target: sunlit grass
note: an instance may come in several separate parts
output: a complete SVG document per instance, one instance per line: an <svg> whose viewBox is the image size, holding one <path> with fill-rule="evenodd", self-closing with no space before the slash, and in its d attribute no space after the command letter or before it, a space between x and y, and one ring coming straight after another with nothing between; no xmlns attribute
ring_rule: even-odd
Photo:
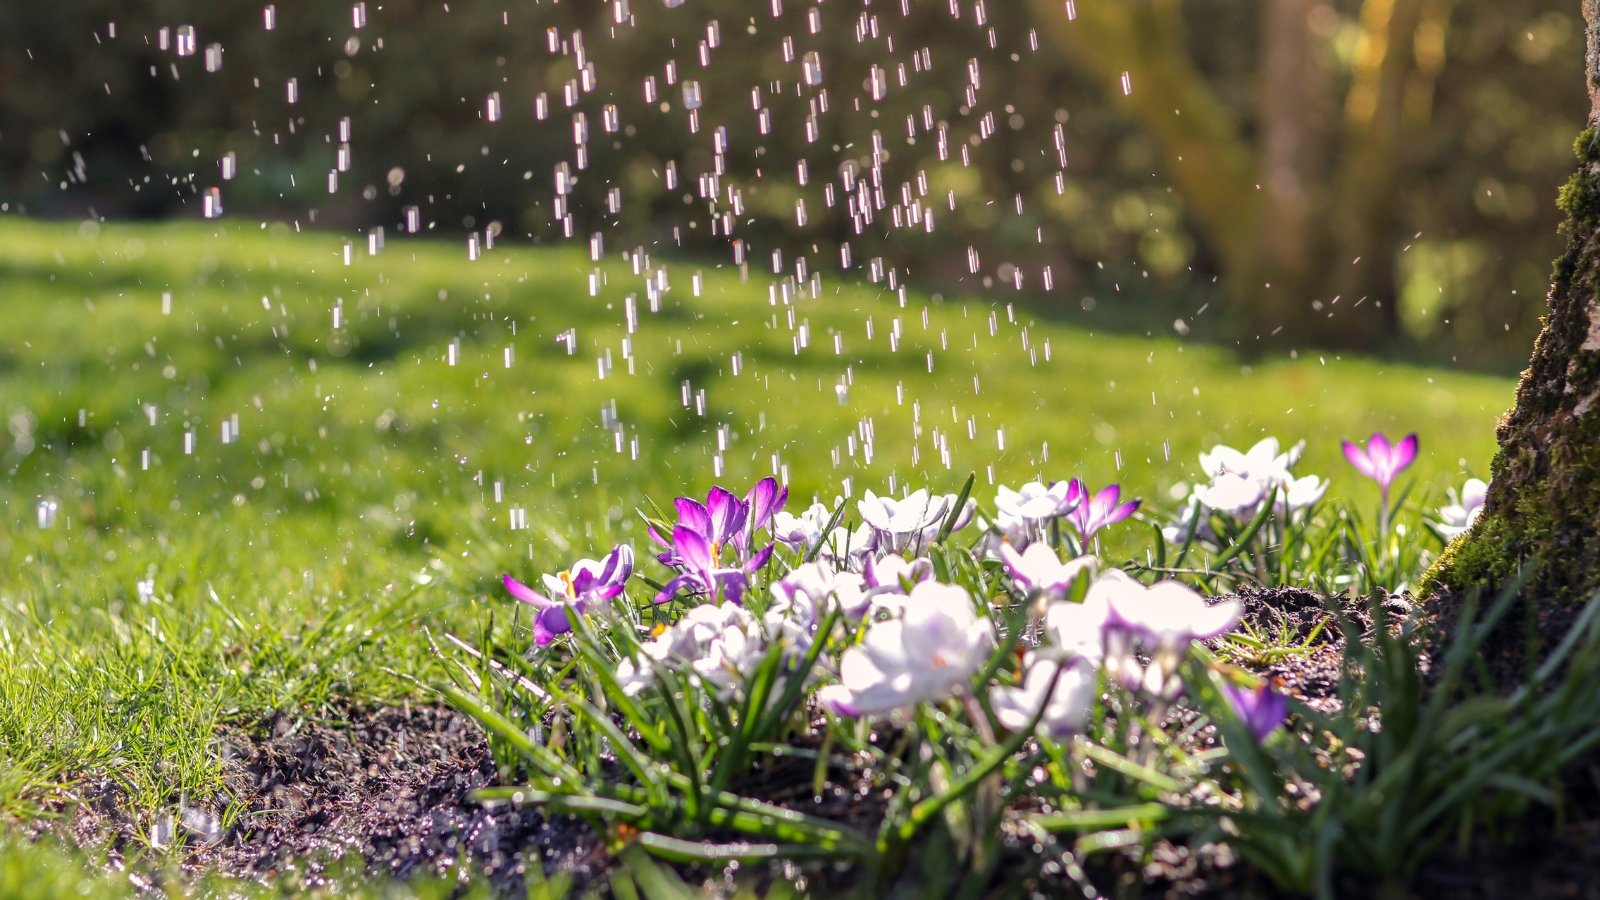
<svg viewBox="0 0 1600 900"><path fill-rule="evenodd" d="M598 267L574 249L499 249L472 263L457 246L394 240L380 256L343 262L341 237L238 226L72 226L0 219L0 283L9 338L0 348L0 510L0 814L24 819L90 773L110 777L140 812L219 795L215 725L285 708L315 708L336 698L391 700L436 675L423 628L470 628L502 600L492 587L500 571L543 571L620 539L644 546L635 504L784 471L798 499L905 486L952 491L973 471L980 500L993 498L992 482L1082 476L1094 486L1118 480L1159 514L1174 484L1198 480L1195 453L1219 441L1242 447L1265 435L1310 441L1298 471L1332 477L1330 496L1375 503L1375 489L1343 465L1338 439L1419 431L1423 455L1409 475L1423 504L1488 465L1494 420L1512 399L1509 380L1317 355L1247 364L1216 348L1078 330L1011 312L1005 296L937 300L824 277L822 297L782 304L762 277L704 263L664 262L670 286L653 312L644 277L616 258ZM1109 559L1144 553L1149 530L1130 525L1111 536Z"/></svg>

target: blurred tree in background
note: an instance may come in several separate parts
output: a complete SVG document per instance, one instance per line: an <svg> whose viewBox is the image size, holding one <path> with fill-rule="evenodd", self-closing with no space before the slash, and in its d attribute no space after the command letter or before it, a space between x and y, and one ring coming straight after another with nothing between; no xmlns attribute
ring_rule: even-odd
<svg viewBox="0 0 1600 900"><path fill-rule="evenodd" d="M875 280L907 277L929 288L1031 298L1066 309L1120 303L1213 336L1386 348L1404 332L1476 364L1520 363L1537 322L1549 261L1559 250L1553 201L1582 112L1578 14L1566 0L1187 0L937 0L760 3L568 0L531 5L429 0L275 5L269 31L263 6L180 0L62 0L0 5L0 208L43 216L194 217L213 188L229 216L339 229L401 231L410 207L424 230L455 239L587 240L607 253L644 248L799 274L840 264L839 244ZM814 82L799 72L811 52L821 63ZM220 161L231 154L238 176L224 180Z"/></svg>

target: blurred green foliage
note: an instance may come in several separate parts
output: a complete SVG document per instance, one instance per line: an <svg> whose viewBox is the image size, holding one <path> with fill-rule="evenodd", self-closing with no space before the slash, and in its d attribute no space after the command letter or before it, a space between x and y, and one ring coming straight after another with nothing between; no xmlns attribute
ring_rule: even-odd
<svg viewBox="0 0 1600 900"><path fill-rule="evenodd" d="M263 4L212 4L191 0L67 0L0 5L0 208L53 217L198 217L202 192L218 186L228 215L315 227L398 229L405 206L417 206L423 227L454 237L493 226L505 239L558 240L554 168L574 158L573 114L585 114L588 157L567 198L575 240L602 233L608 249L651 247L729 259L728 223L752 266L781 250L783 269L805 256L813 269L838 266L837 243L848 241L857 267L877 259L935 290L1014 290L1066 308L1112 288L1191 310L1214 301L1229 258L1202 222L1208 214L1173 180L1172 150L1132 101L1144 98L1137 59L1108 54L1103 66L1052 37L1065 19L1062 5L967 1L847 4L694 2L670 10L656 0L505 5L394 0L367 3L358 29L352 3L276 4L274 30L265 29ZM1417 8L1418 24L1392 41L1427 78L1406 80L1406 128L1385 154L1398 179L1385 194L1382 247L1394 257L1388 309L1434 352L1476 364L1504 365L1524 359L1557 243L1552 196L1571 164L1567 148L1583 114L1581 31L1576 4L1559 0L1400 0ZM1104 8L1130 21L1163 16L1234 137L1254 142L1274 126L1262 92L1270 10L1291 5L1290 30L1303 28L1328 95L1292 108L1306 140L1340 152L1340 102L1372 54L1372 3L1352 0L1132 0ZM915 191L938 219L934 231L851 222L842 195L828 208L823 189L846 169L868 173L876 154L886 193ZM698 196L696 179L720 165L711 150L717 127L727 128L719 208ZM701 82L700 130L689 130L681 81ZM821 84L801 86L801 62L814 49L821 57ZM330 193L344 119L349 123L350 160ZM218 160L235 153L240 177L223 183ZM180 56L180 25L194 27L194 53ZM1130 97L1111 74L1133 68ZM504 109L499 122L486 115L492 93ZM606 132L606 106L617 108L618 131ZM643 83L653 76L659 97L647 103ZM621 211L607 211L610 190L620 190ZM934 135L948 125L946 160ZM1046 265L1055 290L1041 291ZM542 94L548 117L533 115Z"/></svg>

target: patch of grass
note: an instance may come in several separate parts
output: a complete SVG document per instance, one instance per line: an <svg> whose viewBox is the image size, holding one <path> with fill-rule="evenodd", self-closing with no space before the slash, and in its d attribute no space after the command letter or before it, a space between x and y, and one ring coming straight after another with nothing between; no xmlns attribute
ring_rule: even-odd
<svg viewBox="0 0 1600 900"><path fill-rule="evenodd" d="M0 813L24 819L55 800L58 787L93 774L110 777L146 815L183 800L228 804L219 794L215 724L282 708L316 709L337 697L391 700L440 675L422 629L475 630L488 609L504 609L498 573L550 571L618 540L647 543L633 504L784 473L797 499L925 486L952 492L970 470L986 503L994 483L1082 476L1093 486L1119 480L1157 516L1174 483L1198 479L1195 454L1219 441L1242 447L1267 434L1311 441L1298 470L1331 476L1330 498L1376 495L1340 460L1336 441L1378 430L1421 433L1417 499L1425 500L1490 458L1493 421L1512 399L1510 380L1317 355L1246 365L1216 348L1097 334L1017 317L1002 299L905 296L824 274L821 296L786 300L759 274L643 258L592 263L576 249L498 249L471 263L458 245L393 240L380 256L345 259L341 237L235 225L70 226L0 218L0 286L9 338L0 350L0 564ZM1108 535L1107 559L1144 553L1149 533L1130 527Z"/></svg>

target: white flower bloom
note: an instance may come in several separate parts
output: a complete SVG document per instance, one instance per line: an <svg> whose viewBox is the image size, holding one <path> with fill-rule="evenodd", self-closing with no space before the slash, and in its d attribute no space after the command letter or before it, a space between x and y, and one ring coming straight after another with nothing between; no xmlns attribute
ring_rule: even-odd
<svg viewBox="0 0 1600 900"><path fill-rule="evenodd" d="M1242 520L1254 518L1268 494L1276 491L1275 506L1281 514L1306 507L1320 499L1327 489L1327 483L1316 476L1296 478L1290 470L1304 449L1304 440L1280 454L1277 439L1268 437L1258 442L1245 453L1220 444L1199 457L1202 468L1211 479L1209 484L1197 485L1191 498L1212 509ZM1185 536L1182 526L1171 529L1180 543Z"/></svg>
<svg viewBox="0 0 1600 900"><path fill-rule="evenodd" d="M1280 511L1302 509L1320 500L1326 492L1329 483L1314 475L1309 475L1298 479L1294 479L1282 485L1277 504Z"/></svg>
<svg viewBox="0 0 1600 900"><path fill-rule="evenodd" d="M1109 676L1130 688L1140 688L1157 697L1171 697L1179 686L1173 676L1192 641L1212 639L1232 629L1242 615L1242 606L1236 599L1209 606L1199 593L1177 581L1164 581L1148 587L1115 568L1101 575L1090 588L1086 603L1104 603L1108 610L1105 625L1105 666ZM1142 644L1152 653L1149 667L1142 668L1133 651Z"/></svg>
<svg viewBox="0 0 1600 900"><path fill-rule="evenodd" d="M1271 485L1267 482L1238 473L1219 473L1209 484L1197 485L1193 496L1208 508L1217 510L1239 518L1252 518Z"/></svg>
<svg viewBox="0 0 1600 900"><path fill-rule="evenodd" d="M1259 441L1247 451L1241 452L1225 445L1217 445L1211 451L1201 453L1199 457L1202 469L1207 475L1213 477L1225 474L1242 475L1250 479L1276 484L1292 480L1289 470L1298 460L1306 444L1302 440L1285 452L1279 454L1279 443L1276 438L1268 437Z"/></svg>
<svg viewBox="0 0 1600 900"><path fill-rule="evenodd" d="M779 510L773 517L772 530L775 539L788 545L800 549L808 549L817 544L832 517L832 509L820 503L814 503L798 515L793 515Z"/></svg>
<svg viewBox="0 0 1600 900"><path fill-rule="evenodd" d="M1098 668L1104 660L1105 635L1110 609L1104 592L1091 592L1082 603L1059 601L1047 605L1043 619L1043 632L1045 643L1037 650L1040 656L1060 660L1080 660L1093 668Z"/></svg>
<svg viewBox="0 0 1600 900"><path fill-rule="evenodd" d="M773 586L774 593L783 601L795 602L798 597L803 597L824 614L836 604L850 620L856 620L866 613L869 603L866 580L858 573L837 570L831 565L815 561L797 566Z"/></svg>
<svg viewBox="0 0 1600 900"><path fill-rule="evenodd" d="M696 606L665 632L640 646L642 657L637 660L622 660L616 673L626 693L635 694L651 681L658 666L673 669L688 669L716 689L725 700L741 685L745 674L753 669L765 651L760 626L742 606L727 603Z"/></svg>
<svg viewBox="0 0 1600 900"><path fill-rule="evenodd" d="M1081 576L1093 572L1098 562L1092 555L1081 555L1063 563L1055 551L1045 544L1035 543L1020 553L1008 545L1001 545L1000 556L1016 584L1028 592L1064 593Z"/></svg>
<svg viewBox="0 0 1600 900"><path fill-rule="evenodd" d="M881 551L902 552L919 547L932 541L955 506L956 495L932 495L925 489L921 489L900 500L876 495L869 490L857 506L864 522L874 530L876 537L876 548ZM975 510L975 502L969 499L958 514L953 530L962 528L969 522Z"/></svg>
<svg viewBox="0 0 1600 900"><path fill-rule="evenodd" d="M845 651L840 665L840 684L826 686L816 694L819 701L837 714L851 717L880 715L925 701L942 699L963 688L996 645L993 623L977 616L971 596L962 587L924 581L913 590L901 617L873 623L860 644Z"/></svg>
<svg viewBox="0 0 1600 900"><path fill-rule="evenodd" d="M1013 732L1026 727L1043 709L1036 728L1039 734L1057 738L1083 732L1094 709L1098 679L1097 668L1079 663L1063 665L1054 660L1030 653L1024 660L1025 671L1021 687L995 687L990 690L991 706L1000 724Z"/></svg>
<svg viewBox="0 0 1600 900"><path fill-rule="evenodd" d="M1438 531L1447 539L1460 535L1469 529L1481 512L1485 502L1488 486L1482 479L1470 478L1465 483L1459 494L1453 488L1449 491L1451 503L1439 510Z"/></svg>

